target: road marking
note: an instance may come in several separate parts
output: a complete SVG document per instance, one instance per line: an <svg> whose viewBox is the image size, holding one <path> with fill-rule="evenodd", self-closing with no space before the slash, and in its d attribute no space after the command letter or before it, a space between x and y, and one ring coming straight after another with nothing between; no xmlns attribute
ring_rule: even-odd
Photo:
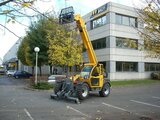
<svg viewBox="0 0 160 120"><path fill-rule="evenodd" d="M80 111L72 107L68 106L65 107L68 109L70 109L76 112L81 114L82 115L86 117L90 118L92 117L88 115L83 113Z"/></svg>
<svg viewBox="0 0 160 120"><path fill-rule="evenodd" d="M125 111L123 112L128 112L128 113L142 117L147 117L149 116L137 113L134 113L123 108L117 107L118 106L114 106L110 104L108 104L103 102L102 104L107 106L110 107L120 110Z"/></svg>
<svg viewBox="0 0 160 120"><path fill-rule="evenodd" d="M160 97L152 96L152 98L160 99Z"/></svg>
<svg viewBox="0 0 160 120"><path fill-rule="evenodd" d="M137 103L146 105L154 107L160 108L160 106L148 103L139 101L133 100L129 100L136 103Z"/></svg>
<svg viewBox="0 0 160 120"><path fill-rule="evenodd" d="M103 102L102 104L107 106L110 107L120 110L127 112L129 112L129 111L123 108L122 108L109 104Z"/></svg>
<svg viewBox="0 0 160 120"><path fill-rule="evenodd" d="M0 109L0 112L16 112L17 110L5 109L1 110L3 109Z"/></svg>
<svg viewBox="0 0 160 120"><path fill-rule="evenodd" d="M11 101L13 104L16 104L15 99L14 97Z"/></svg>
<svg viewBox="0 0 160 120"><path fill-rule="evenodd" d="M24 110L28 117L32 120L34 120L31 115L27 110L25 107Z"/></svg>

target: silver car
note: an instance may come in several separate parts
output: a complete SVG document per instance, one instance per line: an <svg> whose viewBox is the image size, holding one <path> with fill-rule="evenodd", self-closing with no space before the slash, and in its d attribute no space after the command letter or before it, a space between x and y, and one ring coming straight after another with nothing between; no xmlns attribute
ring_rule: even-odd
<svg viewBox="0 0 160 120"><path fill-rule="evenodd" d="M53 84L55 84L56 80L58 80L66 78L66 75L50 75L48 78L48 83Z"/></svg>
<svg viewBox="0 0 160 120"><path fill-rule="evenodd" d="M16 71L17 70L8 70L6 74L8 76L13 76Z"/></svg>

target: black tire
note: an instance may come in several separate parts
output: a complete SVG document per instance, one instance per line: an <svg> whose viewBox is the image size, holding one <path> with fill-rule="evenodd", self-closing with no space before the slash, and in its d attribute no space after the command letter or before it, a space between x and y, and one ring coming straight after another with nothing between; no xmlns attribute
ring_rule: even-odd
<svg viewBox="0 0 160 120"><path fill-rule="evenodd" d="M83 83L83 84L77 86L77 97L81 100L83 100L87 98L89 94L89 87L87 83Z"/></svg>
<svg viewBox="0 0 160 120"><path fill-rule="evenodd" d="M99 94L101 97L105 97L109 96L110 92L110 84L108 83L104 83L103 87L102 88L100 92L99 90Z"/></svg>
<svg viewBox="0 0 160 120"><path fill-rule="evenodd" d="M54 93L57 94L58 92L62 90L63 82L56 82L55 85L54 89Z"/></svg>
<svg viewBox="0 0 160 120"><path fill-rule="evenodd" d="M20 76L15 76L16 79L20 78L18 77Z"/></svg>

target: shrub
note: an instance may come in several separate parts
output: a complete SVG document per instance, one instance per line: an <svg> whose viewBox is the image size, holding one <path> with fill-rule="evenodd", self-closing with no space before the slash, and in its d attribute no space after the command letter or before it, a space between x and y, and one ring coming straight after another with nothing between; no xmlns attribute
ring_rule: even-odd
<svg viewBox="0 0 160 120"><path fill-rule="evenodd" d="M52 85L47 82L38 82L37 85L33 85L34 88L37 89L46 90L53 89L53 85Z"/></svg>
<svg viewBox="0 0 160 120"><path fill-rule="evenodd" d="M155 72L151 73L151 78L154 79L160 79L160 72Z"/></svg>

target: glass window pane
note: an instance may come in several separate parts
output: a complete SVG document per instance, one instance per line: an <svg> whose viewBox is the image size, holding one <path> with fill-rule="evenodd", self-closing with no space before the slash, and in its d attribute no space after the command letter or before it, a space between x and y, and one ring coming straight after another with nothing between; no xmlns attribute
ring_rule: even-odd
<svg viewBox="0 0 160 120"><path fill-rule="evenodd" d="M106 38L107 37L103 38L92 41L92 44L94 49L99 49L106 48Z"/></svg>
<svg viewBox="0 0 160 120"><path fill-rule="evenodd" d="M135 18L130 18L130 26L135 27L136 26L136 22Z"/></svg>
<svg viewBox="0 0 160 120"><path fill-rule="evenodd" d="M116 62L116 71L122 71L122 62Z"/></svg>
<svg viewBox="0 0 160 120"><path fill-rule="evenodd" d="M126 48L133 49L137 49L138 48L138 44L137 40L130 39L124 38L120 38L116 37L116 47L121 48Z"/></svg>
<svg viewBox="0 0 160 120"><path fill-rule="evenodd" d="M117 71L128 72L135 72L136 71L137 73L138 69L137 71L138 65L138 63L136 62L116 62L116 71L119 72Z"/></svg>
<svg viewBox="0 0 160 120"><path fill-rule="evenodd" d="M150 71L149 68L149 64L145 63L145 71Z"/></svg>
<svg viewBox="0 0 160 120"><path fill-rule="evenodd" d="M97 49L100 49L101 47L101 41L98 41L97 44Z"/></svg>
<svg viewBox="0 0 160 120"><path fill-rule="evenodd" d="M106 39L103 39L102 42L102 48L106 48Z"/></svg>
<svg viewBox="0 0 160 120"><path fill-rule="evenodd" d="M123 16L122 19L122 24L125 25L129 25L129 17L125 16Z"/></svg>
<svg viewBox="0 0 160 120"><path fill-rule="evenodd" d="M160 64L154 63L145 63L145 71L160 71Z"/></svg>
<svg viewBox="0 0 160 120"><path fill-rule="evenodd" d="M122 16L117 14L116 15L116 23L118 24L122 24Z"/></svg>
<svg viewBox="0 0 160 120"><path fill-rule="evenodd" d="M160 64L156 64L156 71L160 71Z"/></svg>
<svg viewBox="0 0 160 120"><path fill-rule="evenodd" d="M106 17L106 23L109 23L110 19L109 14L107 14Z"/></svg>
<svg viewBox="0 0 160 120"><path fill-rule="evenodd" d="M121 24L134 27L137 27L137 18L132 17L128 16L120 15L121 14L116 14L116 22L117 24Z"/></svg>
<svg viewBox="0 0 160 120"><path fill-rule="evenodd" d="M92 28L95 28L103 25L107 23L107 21L106 16L102 16L102 17L96 19L92 21Z"/></svg>
<svg viewBox="0 0 160 120"><path fill-rule="evenodd" d="M104 16L100 19L102 19L102 26L104 23L105 25L107 21L106 20L106 16Z"/></svg>
<svg viewBox="0 0 160 120"><path fill-rule="evenodd" d="M116 38L116 46L122 48L122 46L123 42L121 38Z"/></svg>
<svg viewBox="0 0 160 120"><path fill-rule="evenodd" d="M123 71L129 71L129 63L123 63Z"/></svg>
<svg viewBox="0 0 160 120"><path fill-rule="evenodd" d="M155 71L155 64L151 64L150 69L151 71Z"/></svg>

